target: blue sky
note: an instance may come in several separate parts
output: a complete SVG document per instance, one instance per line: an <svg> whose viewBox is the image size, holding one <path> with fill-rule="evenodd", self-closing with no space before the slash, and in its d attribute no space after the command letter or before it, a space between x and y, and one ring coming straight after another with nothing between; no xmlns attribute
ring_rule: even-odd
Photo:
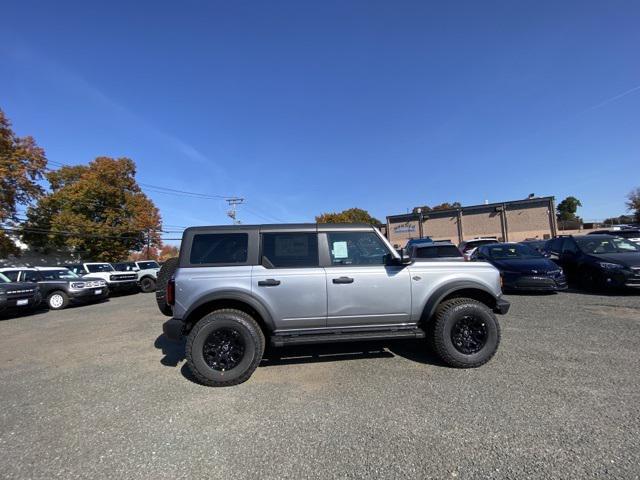
<svg viewBox="0 0 640 480"><path fill-rule="evenodd" d="M358 206L383 219L417 205L456 201L468 204L524 198L529 194L579 197L584 206L579 213L588 220L624 213L624 197L640 180L640 1L377 2L373 1L271 2L4 2L0 46L0 103L20 135L32 134L54 162L85 163L99 155L132 157L138 164L138 181L182 190L247 198L238 215L243 222L310 221L319 213ZM168 225L227 224L225 202L150 193Z"/></svg>

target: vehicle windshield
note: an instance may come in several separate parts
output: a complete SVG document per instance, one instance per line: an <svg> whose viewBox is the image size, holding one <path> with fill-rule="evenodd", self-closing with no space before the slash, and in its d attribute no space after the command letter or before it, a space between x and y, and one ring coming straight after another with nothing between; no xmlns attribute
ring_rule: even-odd
<svg viewBox="0 0 640 480"><path fill-rule="evenodd" d="M640 245L637 244L620 237L601 237L599 238L594 235L593 237L589 237L577 238L575 239L582 252L589 254L604 254L617 253L640 252Z"/></svg>
<svg viewBox="0 0 640 480"><path fill-rule="evenodd" d="M113 267L109 264L105 263L100 263L102 264L87 264L86 267L88 271L92 273L101 272L110 272L114 271Z"/></svg>
<svg viewBox="0 0 640 480"><path fill-rule="evenodd" d="M73 280L81 278L80 276L73 272L67 269L61 269L59 270L42 270L40 273L43 280Z"/></svg>
<svg viewBox="0 0 640 480"><path fill-rule="evenodd" d="M141 262L137 262L138 268L143 269L153 269L160 268L160 267L157 262L153 261L143 261Z"/></svg>
<svg viewBox="0 0 640 480"><path fill-rule="evenodd" d="M633 238L640 238L640 230L623 230L621 231L615 232L614 235L628 239Z"/></svg>
<svg viewBox="0 0 640 480"><path fill-rule="evenodd" d="M499 243L495 240L488 239L486 240L473 240L466 243L463 248L464 252L474 249L481 246L495 243Z"/></svg>
<svg viewBox="0 0 640 480"><path fill-rule="evenodd" d="M11 283L10 279L4 275L5 274L0 273L0 282L3 283Z"/></svg>
<svg viewBox="0 0 640 480"><path fill-rule="evenodd" d="M487 254L490 258L502 260L505 259L523 259L544 258L541 254L526 245L518 244L510 244L508 245L500 245L484 247L483 252Z"/></svg>

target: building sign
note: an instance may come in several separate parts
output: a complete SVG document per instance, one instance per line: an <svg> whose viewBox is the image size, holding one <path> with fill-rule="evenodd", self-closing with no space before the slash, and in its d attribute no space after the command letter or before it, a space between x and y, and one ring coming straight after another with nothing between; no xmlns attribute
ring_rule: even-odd
<svg viewBox="0 0 640 480"><path fill-rule="evenodd" d="M416 225L407 223L407 224L395 226L393 229L394 233L398 234L403 233L415 233L416 231Z"/></svg>

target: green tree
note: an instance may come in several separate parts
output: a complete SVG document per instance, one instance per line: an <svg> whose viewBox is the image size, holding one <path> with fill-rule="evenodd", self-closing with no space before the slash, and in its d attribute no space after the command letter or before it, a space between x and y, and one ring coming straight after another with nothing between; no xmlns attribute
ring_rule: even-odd
<svg viewBox="0 0 640 480"><path fill-rule="evenodd" d="M580 221L580 218L576 214L577 208L582 206L581 201L571 195L559 203L556 208L557 212L557 217L558 221L564 222L569 221Z"/></svg>
<svg viewBox="0 0 640 480"><path fill-rule="evenodd" d="M37 146L33 137L19 137L13 132L10 121L0 108L0 224L13 223L18 221L17 210L18 205L27 205L41 196L44 191L38 183L47 167L47 160L43 149ZM4 231L0 231L0 256L5 256L10 253L17 253L18 249Z"/></svg>
<svg viewBox="0 0 640 480"><path fill-rule="evenodd" d="M630 211L634 212L636 222L640 223L640 186L632 191L628 195L626 204L629 210Z"/></svg>
<svg viewBox="0 0 640 480"><path fill-rule="evenodd" d="M421 209L422 213L426 213L430 211L445 210L458 208L462 207L460 202L447 203L449 202L445 202L431 207L427 206L413 207L413 214L418 213L418 209Z"/></svg>
<svg viewBox="0 0 640 480"><path fill-rule="evenodd" d="M136 167L132 160L125 158L114 159L106 157L100 157L86 165L63 167L46 175L50 185L51 192L41 197L37 204L28 209L27 220L23 226L23 240L32 246L45 250L56 248L79 252L87 259L102 261L116 261L127 257L131 250L141 250L147 246L160 247L161 216L153 203L141 190L135 179Z"/></svg>
<svg viewBox="0 0 640 480"><path fill-rule="evenodd" d="M358 208L352 208L339 212L330 212L321 214L315 217L317 223L364 223L378 225L382 222L371 216L368 211Z"/></svg>

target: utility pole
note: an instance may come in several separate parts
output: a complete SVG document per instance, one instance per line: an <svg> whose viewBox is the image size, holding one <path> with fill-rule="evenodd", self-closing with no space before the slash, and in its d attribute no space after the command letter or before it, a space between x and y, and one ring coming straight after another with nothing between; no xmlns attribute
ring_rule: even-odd
<svg viewBox="0 0 640 480"><path fill-rule="evenodd" d="M241 221L237 219L237 206L243 204L244 198L236 197L225 199L229 205L229 209L226 214L231 218L234 225L238 225L241 224Z"/></svg>
<svg viewBox="0 0 640 480"><path fill-rule="evenodd" d="M146 258L148 260L150 260L150 230L147 230L147 238L146 247L147 251Z"/></svg>

